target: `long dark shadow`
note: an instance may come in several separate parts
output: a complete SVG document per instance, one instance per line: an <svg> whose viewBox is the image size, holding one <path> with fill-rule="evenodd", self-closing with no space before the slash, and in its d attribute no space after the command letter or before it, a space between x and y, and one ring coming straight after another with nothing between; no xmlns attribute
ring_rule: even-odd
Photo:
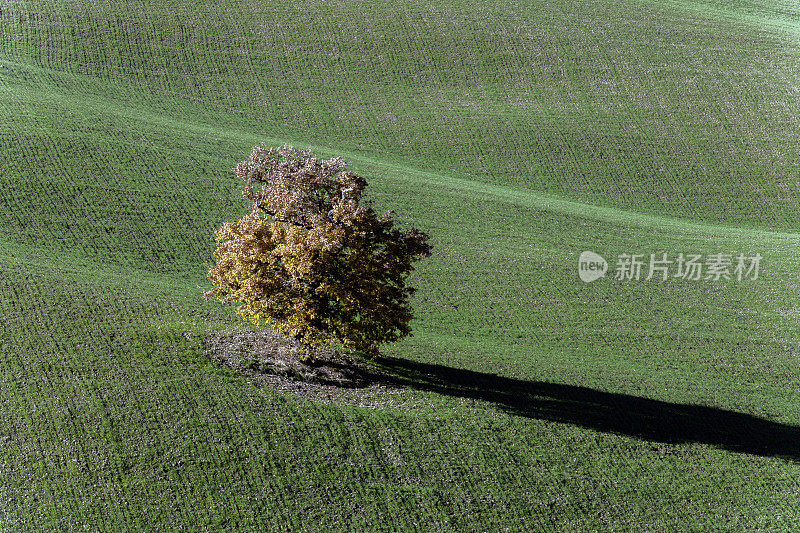
<svg viewBox="0 0 800 533"><path fill-rule="evenodd" d="M800 461L800 428L770 421L742 413L698 405L672 403L622 394L604 392L585 387L553 383L525 381L439 365L419 363L401 359L384 357L375 361L382 374L381 380L394 384L458 397L471 398L493 402L509 413L526 417L568 423L605 432L610 432L662 443L698 442L715 446L732 451L768 457L778 457L793 461Z"/></svg>

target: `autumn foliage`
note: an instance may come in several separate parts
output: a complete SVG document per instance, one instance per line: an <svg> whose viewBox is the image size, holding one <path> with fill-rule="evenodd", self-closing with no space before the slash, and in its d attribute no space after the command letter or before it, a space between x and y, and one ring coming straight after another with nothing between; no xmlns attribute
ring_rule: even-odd
<svg viewBox="0 0 800 533"><path fill-rule="evenodd" d="M251 203L251 212L239 220L224 223L216 233L216 265L209 268L208 277L215 287L204 293L206 298L214 296L227 303L239 303L237 313L259 325L266 324L280 334L295 338L311 357L317 347L324 345L375 355L380 344L397 340L410 334L409 322L413 316L407 299L415 290L404 285L414 261L430 255L428 235L413 228L405 232L393 228L390 211L379 218L369 204L361 201L367 181L346 169L341 157L325 160L313 157L309 150L298 150L288 146L269 148L255 146L249 158L235 168L234 173L246 183L243 194Z"/></svg>

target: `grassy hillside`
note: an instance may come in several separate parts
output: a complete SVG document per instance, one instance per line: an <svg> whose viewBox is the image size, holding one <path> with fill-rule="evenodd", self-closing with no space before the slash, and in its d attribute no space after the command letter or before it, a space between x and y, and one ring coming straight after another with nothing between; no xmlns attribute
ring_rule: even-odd
<svg viewBox="0 0 800 533"><path fill-rule="evenodd" d="M796 230L799 120L795 112L798 82L796 41L800 20L787 2L534 1L520 4L475 2L356 2L223 2L211 9L189 3L131 2L122 10L117 2L11 2L3 11L6 55L50 70L35 78L73 95L102 95L121 105L145 105L171 116L195 116L218 125L247 124L250 131L403 157L419 167L460 173L476 180L548 191L582 201L696 219ZM89 76L98 83L89 85L64 73Z"/></svg>
<svg viewBox="0 0 800 533"><path fill-rule="evenodd" d="M204 528L330 529L566 530L794 530L800 525L800 446L798 218L798 16L789 2L638 1L460 2L221 2L206 6L166 2L10 2L0 3L0 403L0 525L2 530ZM206 334L241 327L231 310L201 299L216 227L246 210L230 169L261 142L310 146L321 156L341 155L371 183L367 191L381 209L395 208L400 223L428 230L435 253L414 272L414 337L386 348L385 358L375 362L400 387L331 392L327 401L278 391L216 364L205 352ZM578 280L577 257L590 249L614 263L617 254L760 253L764 258L758 280Z"/></svg>

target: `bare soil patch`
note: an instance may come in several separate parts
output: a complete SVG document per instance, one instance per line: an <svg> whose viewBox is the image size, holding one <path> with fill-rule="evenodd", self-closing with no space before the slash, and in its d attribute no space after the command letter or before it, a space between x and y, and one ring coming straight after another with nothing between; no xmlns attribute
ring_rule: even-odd
<svg viewBox="0 0 800 533"><path fill-rule="evenodd" d="M318 351L314 361L305 361L292 349L298 346L294 340L266 331L247 331L243 332L219 332L207 335L205 343L206 351L212 359L263 384L270 385L283 391L295 393L317 400L342 400L360 405L375 406L373 400L385 395L400 392L399 388L386 382L380 374L369 368L362 362L357 361L333 349L322 348Z"/></svg>

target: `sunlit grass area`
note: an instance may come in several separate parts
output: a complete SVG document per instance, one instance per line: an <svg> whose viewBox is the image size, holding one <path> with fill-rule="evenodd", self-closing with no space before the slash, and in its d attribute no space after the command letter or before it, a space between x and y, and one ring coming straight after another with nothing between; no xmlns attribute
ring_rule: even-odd
<svg viewBox="0 0 800 533"><path fill-rule="evenodd" d="M800 524L800 453L798 207L798 15L790 2L638 1L428 2L220 2L213 5L169 2L11 2L0 3L0 449L0 524L4 530L150 529L503 530L795 530ZM327 400L279 390L217 363L207 352L208 335L253 328L224 306L202 299L217 226L247 210L231 169L258 143L309 147L322 157L340 155L370 183L366 194L380 210L395 209L397 224L430 232L434 254L413 272L414 336L385 348L381 359L360 362L384 376L386 386L328 392ZM615 279L619 254L762 255L758 279ZM589 249L609 261L608 276L586 284L578 278L578 256Z"/></svg>

